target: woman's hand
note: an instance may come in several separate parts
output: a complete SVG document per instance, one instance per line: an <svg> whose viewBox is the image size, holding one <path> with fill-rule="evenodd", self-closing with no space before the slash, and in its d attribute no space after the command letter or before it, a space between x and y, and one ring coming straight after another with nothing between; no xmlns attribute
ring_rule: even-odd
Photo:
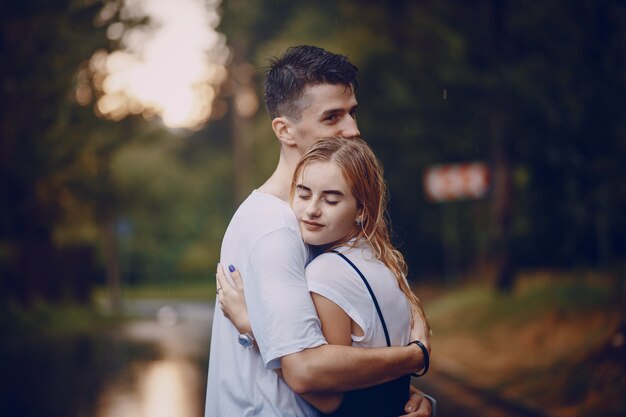
<svg viewBox="0 0 626 417"><path fill-rule="evenodd" d="M233 284L227 278L221 264L218 264L216 273L217 293L218 303L225 317L229 319L239 332L252 334L247 308L245 303L243 283L239 273L233 265L229 266L230 274Z"/></svg>

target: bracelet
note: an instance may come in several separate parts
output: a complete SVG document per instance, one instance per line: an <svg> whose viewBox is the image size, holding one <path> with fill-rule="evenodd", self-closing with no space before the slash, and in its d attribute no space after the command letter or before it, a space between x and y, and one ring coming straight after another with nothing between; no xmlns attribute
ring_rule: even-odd
<svg viewBox="0 0 626 417"><path fill-rule="evenodd" d="M413 373L411 375L416 377L420 377L424 375L428 372L429 366L429 353L423 343L418 340L415 340L410 342L406 345L408 346L412 344L416 344L422 351L424 359L424 366L421 372Z"/></svg>

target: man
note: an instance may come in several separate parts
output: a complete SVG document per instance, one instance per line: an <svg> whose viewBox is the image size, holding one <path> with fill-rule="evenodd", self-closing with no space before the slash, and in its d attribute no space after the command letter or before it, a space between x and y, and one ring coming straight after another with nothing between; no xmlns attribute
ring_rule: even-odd
<svg viewBox="0 0 626 417"><path fill-rule="evenodd" d="M243 202L231 220L222 242L221 263L227 265L237 265L243 276L250 322L259 351L248 349L252 344L251 334L240 334L218 310L214 316L205 417L246 416L318 416L319 412L297 394L353 390L382 383L424 368L424 353L415 343L405 347L370 349L328 345L323 336L304 276L304 268L308 258L307 248L302 241L297 220L287 203L293 173L297 162L308 147L321 138L333 136L352 137L361 135L356 124L358 70L346 58L312 46L292 47L280 58L272 63L265 82L265 101L280 148L279 160L275 171L266 182ZM416 395L407 405L417 411L409 416L425 416L430 414L430 404ZM429 337L422 323L417 319L411 337L420 340L429 347ZM274 371L281 368L282 378Z"/></svg>

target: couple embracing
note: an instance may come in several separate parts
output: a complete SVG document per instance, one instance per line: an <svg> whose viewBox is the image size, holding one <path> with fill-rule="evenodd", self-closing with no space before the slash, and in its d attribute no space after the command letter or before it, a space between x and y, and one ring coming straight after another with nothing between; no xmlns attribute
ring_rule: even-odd
<svg viewBox="0 0 626 417"><path fill-rule="evenodd" d="M410 375L422 375L429 369L430 331L421 304L408 285L406 264L401 253L392 245L385 214L386 190L380 163L360 135L356 121L358 70L346 57L316 47L303 45L290 48L280 57L272 61L265 79L265 103L281 151L275 172L239 206L229 225L222 242L220 264L228 266L228 272L218 266L218 300L212 333L205 417L248 416L412 416L434 416L434 400L410 386Z"/></svg>

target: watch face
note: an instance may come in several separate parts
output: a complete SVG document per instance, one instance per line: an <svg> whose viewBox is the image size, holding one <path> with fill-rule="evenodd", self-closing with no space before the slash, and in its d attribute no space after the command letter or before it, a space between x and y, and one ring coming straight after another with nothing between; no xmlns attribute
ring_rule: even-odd
<svg viewBox="0 0 626 417"><path fill-rule="evenodd" d="M253 339L247 334L242 334L238 336L238 340L239 344L243 346L244 348L249 349L253 347Z"/></svg>

